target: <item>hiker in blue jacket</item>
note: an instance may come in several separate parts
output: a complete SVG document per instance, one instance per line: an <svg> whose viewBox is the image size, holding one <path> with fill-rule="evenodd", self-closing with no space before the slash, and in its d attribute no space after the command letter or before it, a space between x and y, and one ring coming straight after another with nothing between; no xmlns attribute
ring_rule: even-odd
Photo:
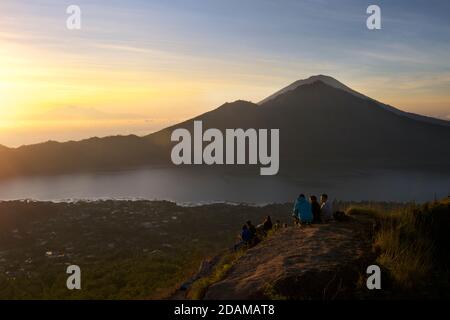
<svg viewBox="0 0 450 320"><path fill-rule="evenodd" d="M240 236L240 242L235 245L234 246L234 251L236 251L241 248L250 244L252 240L253 236L247 225L243 225L242 230Z"/></svg>
<svg viewBox="0 0 450 320"><path fill-rule="evenodd" d="M311 206L312 205L308 202L303 194L300 194L297 199L294 206L294 213L298 218L301 224L308 224L312 223L313 217Z"/></svg>

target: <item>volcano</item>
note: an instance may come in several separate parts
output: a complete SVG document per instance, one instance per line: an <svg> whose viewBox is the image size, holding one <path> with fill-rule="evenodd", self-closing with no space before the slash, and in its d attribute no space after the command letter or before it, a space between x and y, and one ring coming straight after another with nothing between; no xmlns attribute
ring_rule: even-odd
<svg viewBox="0 0 450 320"><path fill-rule="evenodd" d="M170 139L171 133L178 128L186 128L192 132L195 119L202 121L204 128L216 128L224 132L229 128L280 129L280 174L295 176L305 171L339 171L351 169L379 169L435 171L450 171L450 122L405 112L377 101L353 90L332 77L320 75L294 82L258 103L239 100L231 103L226 103L212 111L146 136L115 136L60 143L48 142L16 148L0 148L0 177L85 172L120 170L154 165L173 166L169 155L174 144Z"/></svg>

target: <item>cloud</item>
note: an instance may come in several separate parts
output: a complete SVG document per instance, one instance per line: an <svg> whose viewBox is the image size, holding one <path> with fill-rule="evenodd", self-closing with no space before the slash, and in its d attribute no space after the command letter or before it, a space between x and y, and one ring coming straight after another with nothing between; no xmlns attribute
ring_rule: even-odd
<svg viewBox="0 0 450 320"><path fill-rule="evenodd" d="M101 111L97 109L93 108L82 107L74 106L66 106L53 109L44 113L40 114L31 115L28 120L41 121L69 121L92 120L100 121L105 120L144 120L147 118L142 115L130 113L113 113Z"/></svg>
<svg viewBox="0 0 450 320"><path fill-rule="evenodd" d="M97 44L94 46L101 49L112 50L125 51L129 52L140 53L151 53L155 52L154 50L150 50L145 48L132 46L128 45L124 45L106 44Z"/></svg>

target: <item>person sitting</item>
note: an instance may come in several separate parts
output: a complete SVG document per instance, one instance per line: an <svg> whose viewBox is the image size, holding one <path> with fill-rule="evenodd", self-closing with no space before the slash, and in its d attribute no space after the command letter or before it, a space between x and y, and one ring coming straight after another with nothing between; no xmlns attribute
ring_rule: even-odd
<svg viewBox="0 0 450 320"><path fill-rule="evenodd" d="M272 229L273 225L271 219L271 217L269 216L267 216L263 224L264 230L266 233Z"/></svg>
<svg viewBox="0 0 450 320"><path fill-rule="evenodd" d="M329 222L333 217L333 211L332 204L329 200L328 202L328 198L327 194L322 194L320 199L321 205L321 216L323 221L325 222Z"/></svg>
<svg viewBox="0 0 450 320"><path fill-rule="evenodd" d="M301 225L302 224L309 224L312 222L313 218L311 207L311 204L306 200L305 195L301 194L300 194L297 199L294 206L294 212L296 212Z"/></svg>
<svg viewBox="0 0 450 320"><path fill-rule="evenodd" d="M312 223L321 223L321 209L316 196L312 195L311 197L310 195L310 200L313 218Z"/></svg>
<svg viewBox="0 0 450 320"><path fill-rule="evenodd" d="M252 238L255 237L256 237L257 233L256 227L254 226L250 220L249 219L246 223L247 226Z"/></svg>
<svg viewBox="0 0 450 320"><path fill-rule="evenodd" d="M247 226L251 236L250 244L253 245L257 244L259 241L259 240L256 227L254 226L250 220L249 219L246 223Z"/></svg>
<svg viewBox="0 0 450 320"><path fill-rule="evenodd" d="M235 251L243 247L243 246L247 246L251 241L252 239L251 234L247 225L243 225L240 236L240 242L235 245L234 248Z"/></svg>

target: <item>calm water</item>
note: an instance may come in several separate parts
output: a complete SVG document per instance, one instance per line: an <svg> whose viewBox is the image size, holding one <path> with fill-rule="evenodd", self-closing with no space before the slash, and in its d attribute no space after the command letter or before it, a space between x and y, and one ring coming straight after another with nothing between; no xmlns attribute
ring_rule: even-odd
<svg viewBox="0 0 450 320"><path fill-rule="evenodd" d="M242 202L260 204L274 202L292 201L298 193L315 194L327 193L333 198L344 200L425 201L450 195L450 176L420 173L377 172L372 174L357 172L350 175L321 178L308 178L294 181L279 176L271 177L244 177L193 170L166 168L168 169L144 169L110 173L78 174L42 177L20 178L0 182L0 200L30 199L41 200L63 200L113 198L120 199L162 199L175 201L179 203L194 203L221 201Z"/></svg>

